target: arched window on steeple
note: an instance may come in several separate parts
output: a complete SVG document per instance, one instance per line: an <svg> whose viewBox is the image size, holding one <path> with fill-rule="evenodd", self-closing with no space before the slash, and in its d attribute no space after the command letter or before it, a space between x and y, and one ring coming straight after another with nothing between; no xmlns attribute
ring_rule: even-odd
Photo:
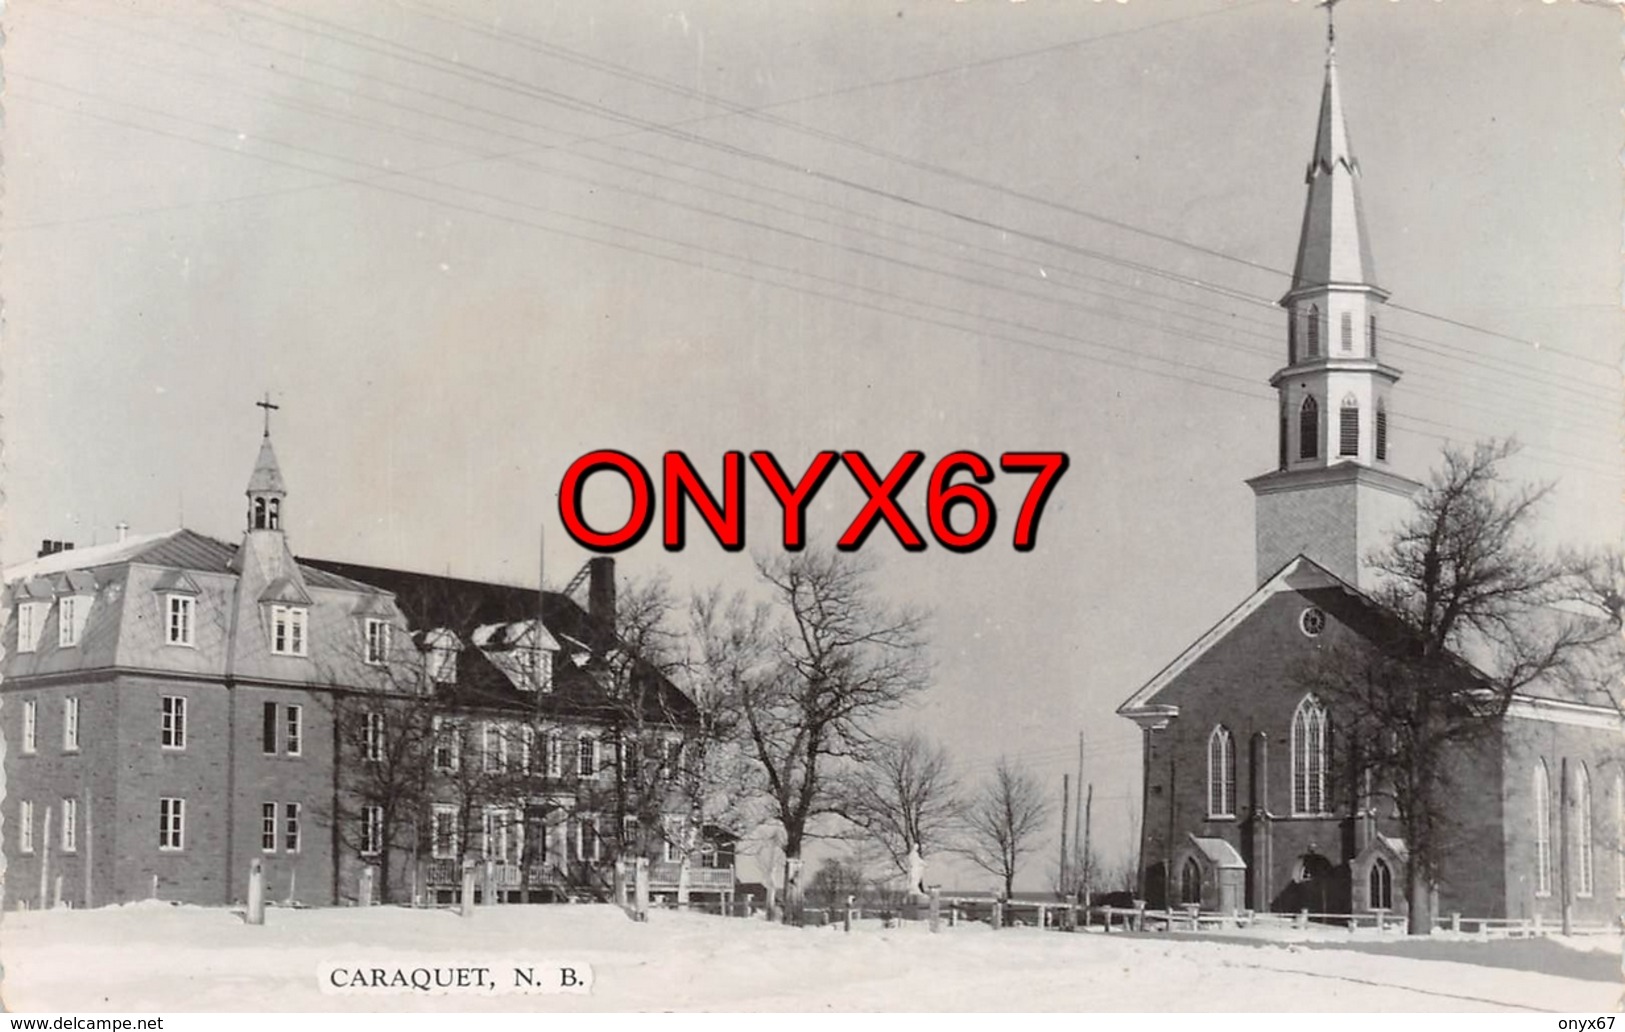
<svg viewBox="0 0 1625 1032"><path fill-rule="evenodd" d="M1387 461L1388 456L1387 441L1387 416L1385 403L1379 399L1375 415L1375 456L1378 461Z"/></svg>
<svg viewBox="0 0 1625 1032"><path fill-rule="evenodd" d="M1359 411L1358 402L1354 395L1350 394L1344 397L1340 405L1339 432L1339 456L1357 456L1359 452Z"/></svg>
<svg viewBox="0 0 1625 1032"><path fill-rule="evenodd" d="M1312 394L1304 398L1299 413L1299 459L1314 459L1318 457L1319 430L1318 403Z"/></svg>
<svg viewBox="0 0 1625 1032"><path fill-rule="evenodd" d="M1222 725L1217 725L1210 734L1208 745L1208 761L1207 776L1209 817L1233 817L1235 813L1235 757L1234 742L1229 730Z"/></svg>
<svg viewBox="0 0 1625 1032"><path fill-rule="evenodd" d="M1352 351L1353 343L1352 314L1348 312L1343 312L1340 321L1342 351L1346 353Z"/></svg>
<svg viewBox="0 0 1625 1032"><path fill-rule="evenodd" d="M257 496L253 501L251 527L256 530L266 529L267 513L266 498Z"/></svg>
<svg viewBox="0 0 1625 1032"><path fill-rule="evenodd" d="M1320 702L1310 694L1300 702L1291 723L1292 812L1297 815L1321 814L1327 811L1327 714Z"/></svg>
<svg viewBox="0 0 1625 1032"><path fill-rule="evenodd" d="M267 521L267 529L275 530L279 528L280 520L280 499L273 497L268 500Z"/></svg>
<svg viewBox="0 0 1625 1032"><path fill-rule="evenodd" d="M1320 355L1320 315L1318 306L1311 305L1307 314L1306 336L1307 340L1307 357L1314 358Z"/></svg>

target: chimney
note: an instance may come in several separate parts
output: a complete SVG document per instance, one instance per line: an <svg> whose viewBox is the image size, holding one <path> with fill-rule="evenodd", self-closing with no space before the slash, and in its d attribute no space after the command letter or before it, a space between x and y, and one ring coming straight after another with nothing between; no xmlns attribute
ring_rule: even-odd
<svg viewBox="0 0 1625 1032"><path fill-rule="evenodd" d="M126 541L130 527L127 522L121 521L115 527L117 534L117 541L121 543Z"/></svg>
<svg viewBox="0 0 1625 1032"><path fill-rule="evenodd" d="M49 539L43 539L37 557L45 557L73 549L75 543Z"/></svg>
<svg viewBox="0 0 1625 1032"><path fill-rule="evenodd" d="M613 557L602 556L589 559L588 611L592 617L609 627L615 626L616 607L615 562Z"/></svg>

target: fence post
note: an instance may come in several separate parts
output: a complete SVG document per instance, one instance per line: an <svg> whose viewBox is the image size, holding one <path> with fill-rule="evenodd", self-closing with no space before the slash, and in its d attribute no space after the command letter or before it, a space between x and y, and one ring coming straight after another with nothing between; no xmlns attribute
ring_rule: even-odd
<svg viewBox="0 0 1625 1032"><path fill-rule="evenodd" d="M460 915L465 918L473 917L473 902L475 882L475 867L472 859L465 859L462 865Z"/></svg>
<svg viewBox="0 0 1625 1032"><path fill-rule="evenodd" d="M1308 921L1308 913L1307 909L1300 909L1295 918L1294 928L1299 929L1306 929Z"/></svg>
<svg viewBox="0 0 1625 1032"><path fill-rule="evenodd" d="M997 930L1002 927L1002 902L995 900L992 905L991 920L992 929Z"/></svg>
<svg viewBox="0 0 1625 1032"><path fill-rule="evenodd" d="M638 921L647 921L648 917L650 896L650 881L649 862L646 857L637 857L635 866L634 881L635 914Z"/></svg>
<svg viewBox="0 0 1625 1032"><path fill-rule="evenodd" d="M1459 912L1452 912L1450 922L1450 928L1453 933L1459 933L1461 929L1461 916Z"/></svg>
<svg viewBox="0 0 1625 1032"><path fill-rule="evenodd" d="M935 933L940 931L940 893L938 888L934 886L930 889L930 931Z"/></svg>
<svg viewBox="0 0 1625 1032"><path fill-rule="evenodd" d="M373 884L373 868L369 865L365 865L360 871L357 895L357 905L363 907L372 906Z"/></svg>
<svg viewBox="0 0 1625 1032"><path fill-rule="evenodd" d="M264 895L263 862L261 858L253 858L250 865L247 904L246 923L250 925L264 925Z"/></svg>
<svg viewBox="0 0 1625 1032"><path fill-rule="evenodd" d="M1144 932L1144 921L1146 901L1142 900L1135 900L1134 931L1139 932Z"/></svg>

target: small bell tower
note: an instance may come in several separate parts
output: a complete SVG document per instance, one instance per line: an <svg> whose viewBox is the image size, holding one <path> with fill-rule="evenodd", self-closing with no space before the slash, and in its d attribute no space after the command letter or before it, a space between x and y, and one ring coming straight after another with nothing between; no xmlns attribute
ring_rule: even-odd
<svg viewBox="0 0 1625 1032"><path fill-rule="evenodd" d="M246 527L248 531L280 531L282 527L282 509L286 494L286 488L269 435L269 414L280 407L271 402L268 393L264 400L254 403L264 410L264 425L261 447L246 492L249 501Z"/></svg>

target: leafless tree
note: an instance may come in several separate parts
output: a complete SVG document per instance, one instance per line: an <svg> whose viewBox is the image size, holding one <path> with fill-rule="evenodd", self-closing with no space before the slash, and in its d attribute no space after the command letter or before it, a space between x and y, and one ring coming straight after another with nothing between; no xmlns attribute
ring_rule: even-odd
<svg viewBox="0 0 1625 1032"><path fill-rule="evenodd" d="M772 601L757 607L741 601L727 605L709 629L708 651L737 723L737 735L751 761L748 788L765 801L766 814L784 833L786 907L792 914L799 908L801 851L816 820L835 811L835 774L842 765L860 761L872 753L874 722L924 688L928 675L921 612L892 606L876 595L873 566L851 554L809 549L803 552L760 558L756 567Z"/></svg>
<svg viewBox="0 0 1625 1032"><path fill-rule="evenodd" d="M864 760L840 776L834 809L852 825L857 835L876 844L896 873L908 874L910 852L917 847L922 858L946 849L959 829L962 807L958 782L952 772L947 752L915 731L877 741Z"/></svg>
<svg viewBox="0 0 1625 1032"><path fill-rule="evenodd" d="M992 775L967 810L965 839L959 851L976 866L1001 879L1006 899L1013 891L1013 883L1023 857L1035 849L1050 817L1049 803L1039 782L1029 773L1001 757Z"/></svg>
<svg viewBox="0 0 1625 1032"><path fill-rule="evenodd" d="M1378 798L1391 800L1407 846L1409 925L1414 934L1431 930L1430 895L1451 846L1453 803L1516 695L1537 683L1555 684L1582 695L1606 690L1592 679L1602 668L1598 652L1619 642L1619 603L1598 589L1605 581L1592 560L1544 553L1530 541L1531 524L1550 486L1507 486L1500 477L1500 464L1516 450L1512 444L1488 442L1468 453L1451 448L1419 497L1414 514L1373 562L1383 576L1373 593L1381 612L1360 634L1328 642L1302 674L1303 683L1327 703L1335 725L1335 765L1355 778L1343 797L1353 806Z"/></svg>

